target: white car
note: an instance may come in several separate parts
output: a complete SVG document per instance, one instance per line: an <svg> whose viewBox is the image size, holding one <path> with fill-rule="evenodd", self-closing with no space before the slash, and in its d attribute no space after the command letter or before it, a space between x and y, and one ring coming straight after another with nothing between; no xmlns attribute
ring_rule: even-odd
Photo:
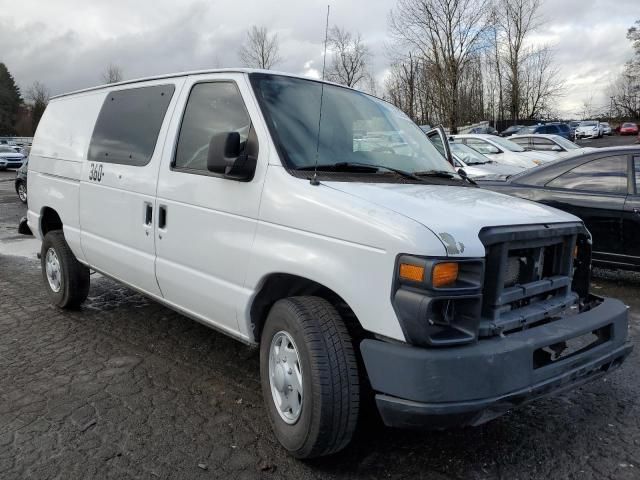
<svg viewBox="0 0 640 480"><path fill-rule="evenodd" d="M601 125L603 129L603 135L606 135L611 136L613 132L612 133L612 129L609 123L607 122L600 122Z"/></svg>
<svg viewBox="0 0 640 480"><path fill-rule="evenodd" d="M601 138L604 131L602 125L599 121L593 120L588 120L580 122L580 123L576 129L575 135L576 139L589 138Z"/></svg>
<svg viewBox="0 0 640 480"><path fill-rule="evenodd" d="M495 175L511 175L519 173L525 170L526 168L512 165L501 164L485 156L468 146L458 142L449 142L449 147L453 156L456 169L463 169L466 174L472 179Z"/></svg>
<svg viewBox="0 0 640 480"><path fill-rule="evenodd" d="M557 157L563 157L575 154L585 153L594 149L590 147L582 147L567 139L558 135L548 134L533 134L529 135L515 135L508 138L528 151L538 151L553 155Z"/></svg>
<svg viewBox="0 0 640 480"><path fill-rule="evenodd" d="M4 170L8 168L20 168L23 164L26 157L22 154L18 152L13 148L9 146L5 145L0 145L0 170Z"/></svg>
<svg viewBox="0 0 640 480"><path fill-rule="evenodd" d="M175 74L103 86L52 98L40 122L30 156L28 174L29 196L27 219L19 225L42 241L40 256L44 289L53 304L61 308L79 307L88 296L91 270L100 272L171 308L260 350L259 374L268 418L281 445L298 459L328 455L345 448L354 434L365 395L373 396L384 423L390 426L440 428L446 425L479 425L526 401L597 378L619 366L632 349L627 341L628 313L623 302L589 295L589 233L579 218L551 207L481 189L459 176L413 121L390 103L345 87L295 76L251 69L228 69ZM389 133L374 150L358 150L354 139L382 129ZM560 346L588 334L597 338L593 348L572 349L564 358Z"/></svg>
<svg viewBox="0 0 640 480"><path fill-rule="evenodd" d="M498 163L524 168L531 168L553 160L554 156L540 152L529 152L517 144L508 139L492 135L480 134L464 134L451 136L455 142L461 142Z"/></svg>

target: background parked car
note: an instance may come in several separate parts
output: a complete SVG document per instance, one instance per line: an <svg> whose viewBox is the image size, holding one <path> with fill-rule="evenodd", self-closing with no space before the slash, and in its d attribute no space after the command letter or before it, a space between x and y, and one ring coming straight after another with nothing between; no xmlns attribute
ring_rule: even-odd
<svg viewBox="0 0 640 480"><path fill-rule="evenodd" d="M611 136L613 132L612 133L612 129L609 123L607 122L600 122L603 128L603 135L606 135Z"/></svg>
<svg viewBox="0 0 640 480"><path fill-rule="evenodd" d="M504 137L508 137L517 133L523 128L524 128L524 125L512 125L507 128L500 133L500 136Z"/></svg>
<svg viewBox="0 0 640 480"><path fill-rule="evenodd" d="M575 141L576 137L576 130L580 123L579 121L571 121L568 123L570 130L571 136L571 140Z"/></svg>
<svg viewBox="0 0 640 480"><path fill-rule="evenodd" d="M449 146L454 159L454 165L456 170L463 169L467 176L473 179L487 176L498 175L511 175L522 172L525 168L509 165L501 164L485 156L473 149L459 142L449 142Z"/></svg>
<svg viewBox="0 0 640 480"><path fill-rule="evenodd" d="M630 122L626 122L621 125L620 130L620 135L637 135L639 132L638 125L634 123Z"/></svg>
<svg viewBox="0 0 640 480"><path fill-rule="evenodd" d="M20 168L23 164L25 159L24 155L16 151L12 146L4 145L0 145L0 170L4 170L8 168Z"/></svg>
<svg viewBox="0 0 640 480"><path fill-rule="evenodd" d="M506 138L490 135L482 135L465 134L452 136L455 142L460 142L465 144L498 163L512 165L518 167L531 168L541 164L555 159L555 156L541 152L528 152L522 147Z"/></svg>
<svg viewBox="0 0 640 480"><path fill-rule="evenodd" d="M570 128L567 124L553 123L548 124L527 126L518 131L518 135L533 134L553 134L561 136L570 140L571 136Z"/></svg>
<svg viewBox="0 0 640 480"><path fill-rule="evenodd" d="M588 153L559 160L500 181L477 181L482 187L549 205L564 210L581 218L593 236L593 259L595 265L640 271L640 190L640 147L611 147L594 149Z"/></svg>
<svg viewBox="0 0 640 480"><path fill-rule="evenodd" d="M485 126L487 127L476 127L471 129L468 133L471 134L483 134L494 135L498 135L498 131L494 128L490 126Z"/></svg>
<svg viewBox="0 0 640 480"><path fill-rule="evenodd" d="M559 157L581 153L585 153L593 149L588 147L581 147L567 139L558 135L534 134L532 135L517 135L510 137L510 141L513 141L527 150L532 151L540 151L557 155Z"/></svg>
<svg viewBox="0 0 640 480"><path fill-rule="evenodd" d="M28 163L28 159L16 172L15 186L16 192L21 201L26 204L27 202L27 183Z"/></svg>
<svg viewBox="0 0 640 480"><path fill-rule="evenodd" d="M599 121L593 120L588 120L586 121L582 121L576 129L576 139L587 138L602 138L603 134L603 129Z"/></svg>

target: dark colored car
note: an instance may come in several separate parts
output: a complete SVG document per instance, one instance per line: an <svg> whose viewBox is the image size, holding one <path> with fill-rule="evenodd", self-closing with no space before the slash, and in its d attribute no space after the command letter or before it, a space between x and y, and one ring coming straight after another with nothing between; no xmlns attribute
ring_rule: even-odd
<svg viewBox="0 0 640 480"><path fill-rule="evenodd" d="M468 132L466 133L473 134L483 134L498 135L498 131L494 128L490 126L486 126L488 127L477 127L473 128Z"/></svg>
<svg viewBox="0 0 640 480"><path fill-rule="evenodd" d="M581 218L592 235L593 245L593 263L600 266L640 271L640 146L601 148L588 153L545 164L517 175L490 181L476 180L481 187L546 204L571 213Z"/></svg>
<svg viewBox="0 0 640 480"><path fill-rule="evenodd" d="M15 186L16 192L18 196L23 203L27 203L27 181L28 163L28 159L16 172Z"/></svg>
<svg viewBox="0 0 640 480"><path fill-rule="evenodd" d="M507 128L500 133L500 136L504 137L508 137L517 133L523 128L526 126L522 125L512 125Z"/></svg>
<svg viewBox="0 0 640 480"><path fill-rule="evenodd" d="M572 140L572 136L570 127L566 124L560 123L549 123L542 125L534 125L525 127L519 130L518 133L520 135L531 134L553 134L561 136L570 140Z"/></svg>

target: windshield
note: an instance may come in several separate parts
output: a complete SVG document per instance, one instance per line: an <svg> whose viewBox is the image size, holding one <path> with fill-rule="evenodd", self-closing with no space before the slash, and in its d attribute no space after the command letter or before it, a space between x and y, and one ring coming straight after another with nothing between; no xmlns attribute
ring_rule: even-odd
<svg viewBox="0 0 640 480"><path fill-rule="evenodd" d="M523 152L526 150L514 142L504 138L500 137L491 137L491 141L503 148L510 151L517 152Z"/></svg>
<svg viewBox="0 0 640 480"><path fill-rule="evenodd" d="M584 121L580 123L580 126L596 126L597 124L597 122L593 121Z"/></svg>
<svg viewBox="0 0 640 480"><path fill-rule="evenodd" d="M463 144L450 142L449 144L451 151L457 158L463 162L468 165L475 165L487 163L491 160L487 157L483 155L475 150Z"/></svg>
<svg viewBox="0 0 640 480"><path fill-rule="evenodd" d="M531 134L535 133L537 126L533 125L535 126L527 126L521 129L520 129L518 133L521 135L527 134Z"/></svg>
<svg viewBox="0 0 640 480"><path fill-rule="evenodd" d="M404 170L408 172L443 171L455 173L454 169L436 149L422 130L403 113L392 105L368 95L351 89L325 84L322 94L322 82L276 75L250 74L251 82L259 100L272 134L285 163L291 169L311 169L316 163L316 149L318 153L317 165L333 165L339 162L362 163ZM319 140L318 135L321 93L323 97Z"/></svg>
<svg viewBox="0 0 640 480"><path fill-rule="evenodd" d="M13 149L9 147L4 146L0 146L0 153L15 153L17 152Z"/></svg>
<svg viewBox="0 0 640 480"><path fill-rule="evenodd" d="M563 137L559 136L555 136L553 140L559 145L565 149L568 150L579 149L582 148L578 145L570 141Z"/></svg>

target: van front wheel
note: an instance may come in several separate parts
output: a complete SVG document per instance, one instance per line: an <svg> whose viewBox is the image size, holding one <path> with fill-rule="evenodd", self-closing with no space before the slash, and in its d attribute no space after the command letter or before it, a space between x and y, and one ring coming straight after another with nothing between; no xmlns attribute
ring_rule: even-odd
<svg viewBox="0 0 640 480"><path fill-rule="evenodd" d="M265 403L274 432L279 441L289 453L298 458L309 458L332 454L342 449L350 442L356 426L359 408L359 383L357 363L351 339L340 316L332 305L324 299L316 297L291 297L276 302L269 313L261 336L260 359L261 382Z"/></svg>
<svg viewBox="0 0 640 480"><path fill-rule="evenodd" d="M47 233L44 237L41 249L41 264L44 283L48 293L54 304L61 308L76 308L87 299L90 284L89 269L77 260L67 243L61 230L55 230Z"/></svg>

